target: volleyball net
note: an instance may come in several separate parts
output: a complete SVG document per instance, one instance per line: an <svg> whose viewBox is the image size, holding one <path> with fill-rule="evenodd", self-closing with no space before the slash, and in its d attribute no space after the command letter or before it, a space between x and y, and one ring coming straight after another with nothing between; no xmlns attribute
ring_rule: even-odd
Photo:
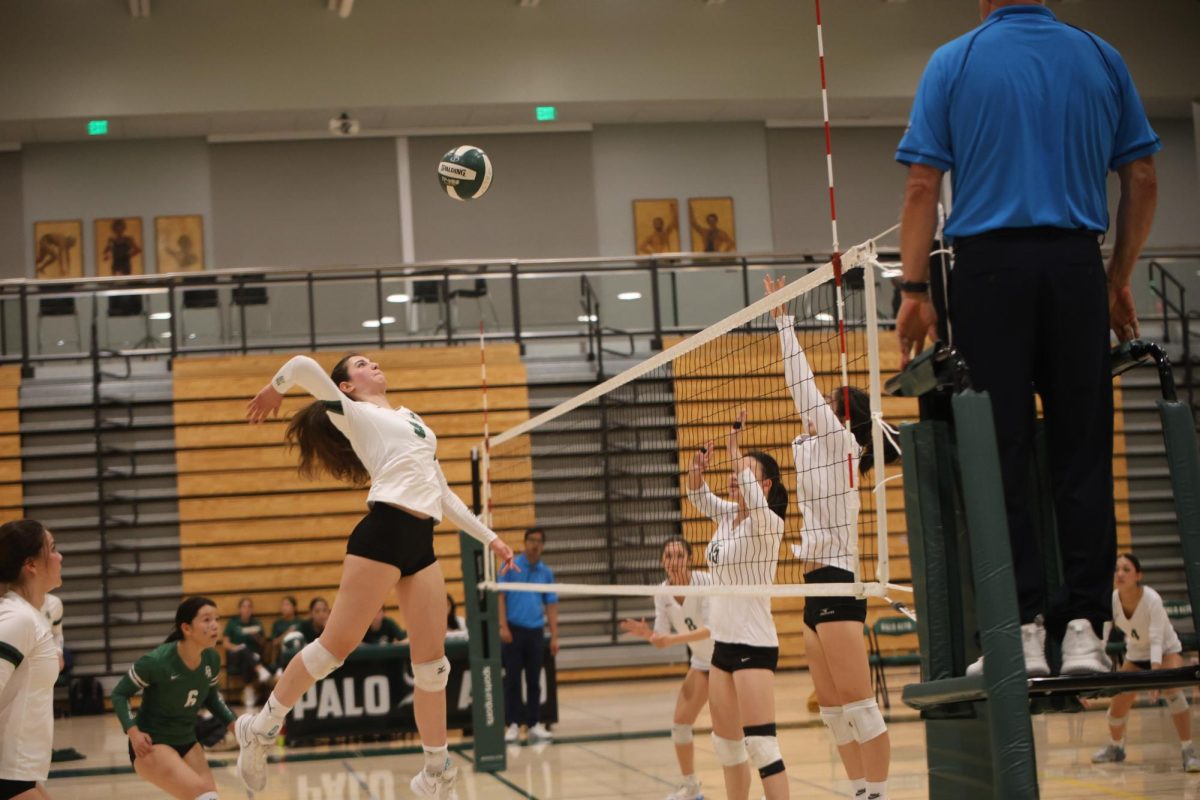
<svg viewBox="0 0 1200 800"><path fill-rule="evenodd" d="M887 596L890 585L887 491L881 455L889 447L883 425L873 241L868 241L694 335L664 342L664 350L620 374L484 442L482 491L485 518L519 553L525 529L545 528L556 584L498 583L491 563L485 586L506 591L552 591L567 595L743 594ZM662 549L675 536L689 543L691 570L712 571L715 585L663 586ZM753 500L784 513L782 540L743 520L760 512ZM788 494L784 504L777 490L759 493L747 486L743 469L749 464L756 479L767 477L772 461ZM826 565L844 567L854 577L843 583L804 583L805 571ZM726 534L714 543L714 533L723 515L731 515ZM689 491L697 485L700 465L707 490ZM734 451L729 436L741 418Z"/></svg>

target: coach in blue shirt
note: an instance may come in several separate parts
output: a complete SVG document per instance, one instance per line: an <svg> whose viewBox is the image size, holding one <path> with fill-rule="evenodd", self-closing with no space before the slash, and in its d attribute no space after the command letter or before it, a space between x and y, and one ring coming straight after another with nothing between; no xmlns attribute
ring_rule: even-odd
<svg viewBox="0 0 1200 800"><path fill-rule="evenodd" d="M990 393L995 417L1028 672L1046 675L1045 636L1063 637L1063 674L1107 670L1100 634L1111 613L1111 585L1116 553L1112 463L1113 412L1109 328L1123 341L1137 337L1138 326L1129 285L1134 264L1148 236L1156 204L1156 176L1152 155L1161 148L1119 52L1095 35L1059 22L1040 0L979 0L982 25L934 52L918 88L908 128L895 157L910 168L902 219L903 297L896 325L905 364L932 334L938 317L928 291L929 258L943 173L951 172L953 207L944 229L955 253L948 305L951 340L967 359L974 387ZM1047 597L1028 493L1034 431L1034 388L1042 397L1064 583L1058 595ZM1114 252L1105 269L1098 241L1109 228L1105 177L1110 170L1119 174L1121 195L1113 238Z"/></svg>
<svg viewBox="0 0 1200 800"><path fill-rule="evenodd" d="M513 742L517 739L521 722L526 724L529 737L533 739L550 739L551 733L539 722L540 704L540 678L543 666L545 645L544 630L548 621L551 635L550 648L552 656L558 652L558 598L554 592L499 592L499 613L505 695L506 739ZM545 544L545 531L537 527L526 530L524 538L524 551L514 559L518 568L499 576L499 582L549 584L554 582L553 572L541 559ZM525 677L526 703L521 702L521 672Z"/></svg>

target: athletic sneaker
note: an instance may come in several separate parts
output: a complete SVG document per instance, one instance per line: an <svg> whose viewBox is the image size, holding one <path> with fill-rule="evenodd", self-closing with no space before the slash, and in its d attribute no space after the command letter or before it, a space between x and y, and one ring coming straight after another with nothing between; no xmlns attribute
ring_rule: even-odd
<svg viewBox="0 0 1200 800"><path fill-rule="evenodd" d="M667 796L666 800L703 800L700 781L696 780L692 781L685 781L678 786L671 794Z"/></svg>
<svg viewBox="0 0 1200 800"><path fill-rule="evenodd" d="M1106 655L1104 642L1096 634L1090 621L1086 619L1076 619L1069 622L1062 644L1062 666L1059 674L1068 675L1088 674L1111 671L1111 662Z"/></svg>
<svg viewBox="0 0 1200 800"><path fill-rule="evenodd" d="M548 729L540 722L528 730L528 735L531 740L551 740L553 737L553 733Z"/></svg>
<svg viewBox="0 0 1200 800"><path fill-rule="evenodd" d="M1195 773L1200 772L1200 759L1197 755L1194 747L1190 747L1181 751L1182 755L1182 762L1184 771L1188 773Z"/></svg>
<svg viewBox="0 0 1200 800"><path fill-rule="evenodd" d="M411 780L410 787L416 796L421 797L437 798L437 800L458 800L458 796L455 788L457 769L452 767L447 769L438 776L431 776L423 769Z"/></svg>
<svg viewBox="0 0 1200 800"><path fill-rule="evenodd" d="M1023 653L1027 675L1031 677L1044 677L1050 674L1049 666L1045 656L1045 629L1039 620L1031 623L1021 625L1021 633ZM983 659L981 655L977 660L967 667L966 674L970 676L982 675L983 669Z"/></svg>
<svg viewBox="0 0 1200 800"><path fill-rule="evenodd" d="M1110 743L1092 755L1092 763L1119 763L1125 761L1126 756L1125 747Z"/></svg>
<svg viewBox="0 0 1200 800"><path fill-rule="evenodd" d="M235 723L235 734L240 750L237 762L237 774L247 789L255 792L262 791L266 784L267 751L274 743L274 735L265 736L254 733L251 728L255 714L242 714Z"/></svg>
<svg viewBox="0 0 1200 800"><path fill-rule="evenodd" d="M520 730L518 725L514 723L508 726L505 731L505 739L506 743L515 743L519 740Z"/></svg>

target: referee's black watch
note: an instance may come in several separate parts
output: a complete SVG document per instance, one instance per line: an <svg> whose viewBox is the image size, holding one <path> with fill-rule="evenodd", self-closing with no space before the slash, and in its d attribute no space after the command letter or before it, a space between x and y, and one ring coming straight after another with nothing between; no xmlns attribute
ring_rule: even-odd
<svg viewBox="0 0 1200 800"><path fill-rule="evenodd" d="M921 294L929 292L929 285L928 281L917 282L915 281L900 281L898 287L901 292L914 293Z"/></svg>

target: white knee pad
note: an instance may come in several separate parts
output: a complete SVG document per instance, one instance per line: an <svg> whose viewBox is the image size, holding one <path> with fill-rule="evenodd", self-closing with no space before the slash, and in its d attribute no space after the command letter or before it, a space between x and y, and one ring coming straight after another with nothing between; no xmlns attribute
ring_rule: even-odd
<svg viewBox="0 0 1200 800"><path fill-rule="evenodd" d="M1125 725L1127 720L1126 716L1117 717L1113 713L1112 707L1110 706L1106 713L1106 720L1109 726L1114 727L1121 727Z"/></svg>
<svg viewBox="0 0 1200 800"><path fill-rule="evenodd" d="M841 707L822 707L820 709L820 716L823 723L827 726L836 745L840 747L849 744L854 741L854 732Z"/></svg>
<svg viewBox="0 0 1200 800"><path fill-rule="evenodd" d="M674 744L679 745L686 745L693 742L693 729L691 725L681 724L673 724L671 730L671 737Z"/></svg>
<svg viewBox="0 0 1200 800"><path fill-rule="evenodd" d="M741 739L733 740L722 738L713 732L712 739L716 756L723 767L731 767L736 766L746 761L748 757L745 741Z"/></svg>
<svg viewBox="0 0 1200 800"><path fill-rule="evenodd" d="M435 661L413 664L413 672L416 688L428 692L439 692L446 688L450 673L450 661L444 656Z"/></svg>
<svg viewBox="0 0 1200 800"><path fill-rule="evenodd" d="M750 726L745 729L745 746L751 764L758 770L760 778L764 779L784 771L785 767L776 734L776 727L774 723L755 726Z"/></svg>
<svg viewBox="0 0 1200 800"><path fill-rule="evenodd" d="M842 710L853 732L855 740L860 744L868 742L881 735L887 731L886 723L874 698L870 698L843 705Z"/></svg>
<svg viewBox="0 0 1200 800"><path fill-rule="evenodd" d="M306 645L300 652L300 656L307 671L318 681L324 678L341 666L343 661L338 659L331 653L317 640Z"/></svg>
<svg viewBox="0 0 1200 800"><path fill-rule="evenodd" d="M1178 691L1166 698L1166 707L1171 715L1176 715L1187 711L1189 706L1188 702L1185 695L1182 691Z"/></svg>

